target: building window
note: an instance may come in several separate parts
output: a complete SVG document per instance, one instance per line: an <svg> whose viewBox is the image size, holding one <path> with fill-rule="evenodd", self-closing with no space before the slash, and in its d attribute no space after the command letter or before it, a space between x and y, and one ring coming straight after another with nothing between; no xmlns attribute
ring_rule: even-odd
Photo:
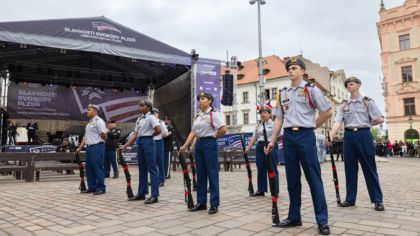
<svg viewBox="0 0 420 236"><path fill-rule="evenodd" d="M406 117L408 115L414 115L416 114L415 109L415 98L406 98L402 99L404 100L404 109Z"/></svg>
<svg viewBox="0 0 420 236"><path fill-rule="evenodd" d="M272 97L273 99L277 99L277 88L272 88Z"/></svg>
<svg viewBox="0 0 420 236"><path fill-rule="evenodd" d="M406 50L410 48L410 35L408 34L404 35L400 35L399 37L400 51Z"/></svg>
<svg viewBox="0 0 420 236"><path fill-rule="evenodd" d="M244 113L243 116L243 123L245 124L249 124L249 113Z"/></svg>
<svg viewBox="0 0 420 236"><path fill-rule="evenodd" d="M248 92L243 92L243 103L249 103Z"/></svg>
<svg viewBox="0 0 420 236"><path fill-rule="evenodd" d="M226 125L229 126L231 125L231 116L229 115L227 115L225 116L226 120Z"/></svg>
<svg viewBox="0 0 420 236"><path fill-rule="evenodd" d="M265 100L270 100L270 90L269 89L265 89Z"/></svg>
<svg viewBox="0 0 420 236"><path fill-rule="evenodd" d="M412 70L412 66L408 66L404 67L401 67L402 78L402 82L404 83L407 82L411 82L413 81Z"/></svg>

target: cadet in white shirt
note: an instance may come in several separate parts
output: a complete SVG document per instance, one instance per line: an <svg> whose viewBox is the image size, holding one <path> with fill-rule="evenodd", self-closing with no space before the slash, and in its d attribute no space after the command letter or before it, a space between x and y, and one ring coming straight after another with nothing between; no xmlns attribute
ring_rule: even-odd
<svg viewBox="0 0 420 236"><path fill-rule="evenodd" d="M195 151L194 149L197 172L197 183L198 187L197 192L197 205L189 211L207 210L207 179L210 185L210 205L209 214L214 214L218 212L219 200L219 177L218 148L216 139L222 137L226 132L225 124L219 111L215 111L211 105L213 101L213 97L211 94L204 92L200 92L197 98L199 102L199 112L195 117L192 129L186 141L179 151L180 152L186 149L191 142L196 138Z"/></svg>
<svg viewBox="0 0 420 236"><path fill-rule="evenodd" d="M99 111L99 107L93 104L89 104L87 110L87 117L89 118L89 122L86 126L85 133L84 137L79 147L76 151L76 153L79 153L86 143L86 173L88 189L82 193L92 193L95 195L104 194L106 191L106 187L104 183L105 175L104 166L105 142L107 130L105 122L97 115Z"/></svg>
<svg viewBox="0 0 420 236"><path fill-rule="evenodd" d="M253 145L257 142L256 151L256 163L258 172L257 181L258 188L256 192L251 196L255 197L258 196L264 196L267 191L267 176L268 172L266 162L267 162L264 151L265 143L263 132L263 126L260 122L255 129L252 137L245 151L247 154ZM271 117L272 110L264 105L259 111L261 119L261 122L264 122L266 129L267 134L268 142L271 141L272 132L274 123ZM279 184L277 164L278 162L278 146L276 142L273 149L270 153L272 163L271 164L274 171L276 175L275 178L278 190Z"/></svg>
<svg viewBox="0 0 420 236"><path fill-rule="evenodd" d="M138 151L137 155L139 168L139 186L137 195L128 201L145 200L145 204L152 204L158 202L159 190L159 182L158 170L156 166L156 146L153 137L161 133L160 125L158 120L152 113L153 106L151 102L142 100L139 103L141 114L139 118L137 119L134 134L120 149L125 150L133 141L137 139ZM146 200L146 194L148 194L148 173L150 174L151 182L151 197Z"/></svg>
<svg viewBox="0 0 420 236"><path fill-rule="evenodd" d="M277 136L282 126L284 127L283 144L285 159L286 176L290 202L288 217L279 224L279 227L294 227L302 225L300 207L301 209L301 166L303 170L310 188L319 233L325 235L331 234L328 224L328 212L321 174L320 165L318 159L314 129L322 125L328 118L332 116L331 107L319 88L313 84L303 81L303 76L305 73L306 67L303 61L297 58L293 58L286 63L285 67L289 74L291 85L280 90L278 102L275 114L276 118L273 130L272 142L267 146L269 151L277 141Z"/></svg>
<svg viewBox="0 0 420 236"><path fill-rule="evenodd" d="M169 136L168 135L168 131L165 124L162 120L159 119L159 111L157 108L153 108L153 112L155 116L158 120L162 131L159 135L153 137L154 140L156 145L156 156L157 166L159 174L159 187L163 187L164 185L165 180L164 157L164 146L163 137Z"/></svg>
<svg viewBox="0 0 420 236"><path fill-rule="evenodd" d="M345 80L344 85L351 94L349 100L344 100L343 103L337 110L335 121L330 134L331 139L335 136L342 123L344 123L345 130L344 135L344 157L346 180L346 200L341 203L341 207L349 207L355 205L357 193L358 171L358 162L360 162L366 182L371 202L375 204L375 210L380 211L384 211L383 198L376 166L375 157L375 147L370 129L372 126L380 124L384 122L384 118L375 102L371 99L361 95L359 91L361 84L361 80L355 77L351 77Z"/></svg>

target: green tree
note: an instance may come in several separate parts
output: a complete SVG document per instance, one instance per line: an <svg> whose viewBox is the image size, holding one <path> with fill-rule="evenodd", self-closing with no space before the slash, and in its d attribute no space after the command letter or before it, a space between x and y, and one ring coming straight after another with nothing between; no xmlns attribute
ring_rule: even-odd
<svg viewBox="0 0 420 236"><path fill-rule="evenodd" d="M378 128L376 127L372 127L374 128L371 128L371 132L374 140L378 142L378 141L382 141L383 139L381 132L382 131Z"/></svg>

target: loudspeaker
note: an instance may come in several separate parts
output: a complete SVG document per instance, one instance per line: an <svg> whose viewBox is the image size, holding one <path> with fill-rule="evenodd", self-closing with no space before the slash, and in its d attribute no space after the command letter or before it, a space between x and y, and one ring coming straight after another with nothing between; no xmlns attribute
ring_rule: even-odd
<svg viewBox="0 0 420 236"><path fill-rule="evenodd" d="M232 106L233 102L233 75L231 74L224 74L223 77L223 92L222 99L221 103L226 106Z"/></svg>

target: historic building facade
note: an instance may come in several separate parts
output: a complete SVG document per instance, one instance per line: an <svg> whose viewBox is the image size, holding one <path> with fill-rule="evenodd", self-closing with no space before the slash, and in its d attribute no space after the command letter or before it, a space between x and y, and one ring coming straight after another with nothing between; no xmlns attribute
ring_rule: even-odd
<svg viewBox="0 0 420 236"><path fill-rule="evenodd" d="M377 24L377 28L381 49L383 80L382 87L385 100L385 109L387 121L388 136L390 141L407 139L410 140L415 140L419 138L420 121L420 0L406 0L403 5L394 8L386 9L383 0L379 12L380 20Z"/></svg>

